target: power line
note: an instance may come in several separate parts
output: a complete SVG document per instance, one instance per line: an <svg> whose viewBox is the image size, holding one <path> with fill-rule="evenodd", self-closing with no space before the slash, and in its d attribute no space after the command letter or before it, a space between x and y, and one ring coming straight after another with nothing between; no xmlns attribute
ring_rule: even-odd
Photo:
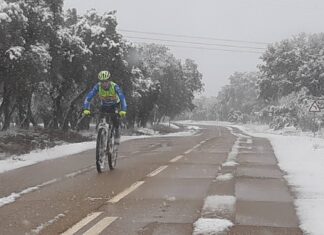
<svg viewBox="0 0 324 235"><path fill-rule="evenodd" d="M176 34L162 33L152 32L140 31L123 29L119 29L119 31L123 32L136 33L154 35L158 35L176 37L187 38L202 39L206 40L223 41L232 42L247 43L252 44L267 45L271 43L264 42L252 41L238 40L219 38L210 37L194 36L184 35L180 34Z"/></svg>
<svg viewBox="0 0 324 235"><path fill-rule="evenodd" d="M266 48L257 47L239 46L224 44L205 43L196 42L184 41L175 40L163 39L152 38L140 37L130 36L126 36L126 37L135 39L150 40L158 41L169 42L179 43L190 44L201 45L216 46L227 47L236 48L249 49L266 50Z"/></svg>
<svg viewBox="0 0 324 235"><path fill-rule="evenodd" d="M164 46L171 47L181 48L196 49L204 50L215 51L219 51L232 52L245 53L262 54L262 52L249 50L235 50L227 49L215 48L199 47L189 46L173 45L163 44ZM148 42L132 42L134 43L141 44L146 43Z"/></svg>

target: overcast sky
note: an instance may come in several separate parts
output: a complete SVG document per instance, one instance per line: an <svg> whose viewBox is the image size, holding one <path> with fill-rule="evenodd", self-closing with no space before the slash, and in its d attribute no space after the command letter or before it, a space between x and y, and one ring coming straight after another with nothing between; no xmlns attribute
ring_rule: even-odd
<svg viewBox="0 0 324 235"><path fill-rule="evenodd" d="M199 0L105 0L65 0L65 8L77 8L80 15L90 8L95 8L100 13L113 10L117 10L118 29L161 33L236 40L243 41L272 43L303 32L314 33L324 32L324 1L320 0ZM205 91L202 95L211 96L216 96L221 87L228 83L228 77L236 71L243 72L256 70L256 65L262 62L259 58L261 54L198 49L188 48L170 47L172 53L179 59L191 58L195 60L203 74L203 80L205 84ZM241 42L217 41L205 40L194 38L165 37L161 36L119 32L124 35L149 38L159 38L163 39L204 43L256 47L265 47L265 44L249 44ZM164 42L156 42L162 44L174 44L191 47L217 48L221 49L259 51L259 49L232 48L223 46L205 45ZM128 39L132 41L148 41L150 40Z"/></svg>

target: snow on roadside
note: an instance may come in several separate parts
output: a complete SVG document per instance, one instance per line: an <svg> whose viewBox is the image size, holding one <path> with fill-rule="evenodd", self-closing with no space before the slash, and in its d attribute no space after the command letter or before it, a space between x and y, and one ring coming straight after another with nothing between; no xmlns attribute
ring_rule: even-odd
<svg viewBox="0 0 324 235"><path fill-rule="evenodd" d="M42 161L53 159L82 152L95 147L95 141L90 142L76 143L63 145L43 150L37 150L30 152L32 153L12 157L4 160L0 160L0 173L22 167L35 164Z"/></svg>
<svg viewBox="0 0 324 235"><path fill-rule="evenodd" d="M151 136L156 135L159 133L157 132L156 132L153 130L149 128L139 128L135 131L140 134L145 135Z"/></svg>
<svg viewBox="0 0 324 235"><path fill-rule="evenodd" d="M230 228L233 224L232 222L226 219L206 218L199 218L194 224L194 228L193 235L215 235L218 233L223 232Z"/></svg>
<svg viewBox="0 0 324 235"><path fill-rule="evenodd" d="M216 179L218 181L226 181L230 180L234 178L233 174L229 173L225 173L227 174L222 174L217 176Z"/></svg>
<svg viewBox="0 0 324 235"><path fill-rule="evenodd" d="M5 205L9 204L15 201L16 201L16 199L21 197L23 195L37 190L45 186L53 183L57 181L58 180L54 179L38 185L27 188L18 193L14 192L12 193L8 196L0 198L0 207L4 206Z"/></svg>
<svg viewBox="0 0 324 235"><path fill-rule="evenodd" d="M187 126L186 125L187 129L192 130L200 130L201 128L197 126Z"/></svg>
<svg viewBox="0 0 324 235"><path fill-rule="evenodd" d="M234 196L224 195L211 195L213 196L208 196L205 200L202 212L203 215L207 215L212 214L216 212L218 213L229 214L233 214L235 209L236 198Z"/></svg>
<svg viewBox="0 0 324 235"><path fill-rule="evenodd" d="M38 234L47 227L53 224L59 220L60 219L66 216L67 215L63 214L68 212L68 210L63 213L61 213L57 215L52 219L40 225L36 228L32 230L32 234Z"/></svg>
<svg viewBox="0 0 324 235"><path fill-rule="evenodd" d="M323 235L324 227L323 221L324 217L324 189L323 185L324 177L324 139L311 137L309 133L303 133L295 131L291 129L278 131L273 131L263 126L251 125L247 126L235 126L253 136L266 138L270 140L279 163L279 167L287 173L285 177L295 194L295 206L301 223L300 228L306 233L312 235Z"/></svg>
<svg viewBox="0 0 324 235"><path fill-rule="evenodd" d="M47 160L54 159L71 155L79 153L87 150L94 149L96 145L96 141L92 141L88 142L76 143L70 144L66 144L47 149L41 150L35 150L30 153L22 155L16 156L11 157L4 160L0 160L0 174L7 171L31 165ZM166 135L140 136L121 136L121 142L136 139L148 138L161 137L170 137L189 136L193 135L197 132L193 131L186 131L182 132L171 133Z"/></svg>
<svg viewBox="0 0 324 235"><path fill-rule="evenodd" d="M234 161L227 161L221 165L223 166L221 167L236 167L234 166L238 165L238 163Z"/></svg>
<svg viewBox="0 0 324 235"><path fill-rule="evenodd" d="M178 121L174 122L177 123L182 124L187 126L188 125L193 125L210 126L228 126L232 123L228 122L218 121L197 121L189 120L185 120L183 121Z"/></svg>
<svg viewBox="0 0 324 235"><path fill-rule="evenodd" d="M189 131L178 132L166 134L159 137L178 137L191 136L197 134L197 131L193 130L189 130Z"/></svg>
<svg viewBox="0 0 324 235"><path fill-rule="evenodd" d="M180 129L180 127L172 123L160 123L158 124L164 126L169 127L176 130Z"/></svg>
<svg viewBox="0 0 324 235"><path fill-rule="evenodd" d="M295 194L295 205L300 221L300 227L306 234L313 235L323 235L324 227L324 212L324 189L323 185L324 177L324 135L320 133L320 138L314 138L311 132L306 133L298 131L294 128L286 128L281 130L275 131L264 125L233 125L227 122L209 121L198 122L194 121L181 121L180 123L187 125L208 125L232 127L236 127L240 129L251 136L265 138L269 139L273 147L274 151L279 163L279 167L288 174L285 177ZM235 165L235 162L225 162L228 164Z"/></svg>

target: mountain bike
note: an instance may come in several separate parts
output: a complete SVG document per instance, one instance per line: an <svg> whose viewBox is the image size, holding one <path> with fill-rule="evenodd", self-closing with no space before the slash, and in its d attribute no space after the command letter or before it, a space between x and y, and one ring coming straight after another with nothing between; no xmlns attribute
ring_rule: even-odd
<svg viewBox="0 0 324 235"><path fill-rule="evenodd" d="M96 166L98 173L102 173L109 170L113 170L116 166L117 162L118 152L117 145L115 145L115 130L112 119L115 117L119 118L118 112L114 113L103 113L100 115L100 119L96 129L97 129L96 150ZM79 126L82 121L87 116L82 116L78 121L76 125L76 130L79 130Z"/></svg>
<svg viewBox="0 0 324 235"><path fill-rule="evenodd" d="M116 167L118 154L117 146L115 144L115 129L113 125L112 118L115 116L119 117L118 113L103 113L98 125L98 130L96 146L96 166L98 173L101 173L108 170L108 166L111 171Z"/></svg>

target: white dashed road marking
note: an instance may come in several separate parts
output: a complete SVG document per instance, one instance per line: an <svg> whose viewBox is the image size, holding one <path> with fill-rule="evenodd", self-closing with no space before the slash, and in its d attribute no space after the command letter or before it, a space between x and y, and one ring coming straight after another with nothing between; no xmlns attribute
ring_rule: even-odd
<svg viewBox="0 0 324 235"><path fill-rule="evenodd" d="M84 233L84 235L92 235L99 234L118 218L119 217L105 217L97 223ZM80 221L68 230L61 235L71 235L75 233L95 219L103 213L101 212L96 212L89 215ZM118 202L125 197L142 185L146 181L137 181L128 188L126 189L109 200L108 203L116 203ZM207 139L202 141L201 142L185 152L184 151L184 155L182 155L177 156L170 160L169 162L173 163L179 160L184 157L185 154L187 154L191 152L195 149L199 147L206 142L207 142ZM164 170L169 166L165 165L161 166L153 171L147 175L147 177L151 177L155 176Z"/></svg>
<svg viewBox="0 0 324 235"><path fill-rule="evenodd" d="M170 160L171 163L172 161L172 163L177 161L184 157L183 155L180 155Z"/></svg>
<svg viewBox="0 0 324 235"><path fill-rule="evenodd" d="M184 153L184 154L188 154L194 150L196 148L200 146L200 145L201 144L197 145L190 149L185 152Z"/></svg>
<svg viewBox="0 0 324 235"><path fill-rule="evenodd" d="M198 144L194 146L193 149L197 148L201 146L201 144Z"/></svg>
<svg viewBox="0 0 324 235"><path fill-rule="evenodd" d="M116 203L118 202L123 198L135 190L145 182L143 181L139 181L135 183L128 188L126 189L122 192L117 195L108 201L110 203Z"/></svg>
<svg viewBox="0 0 324 235"><path fill-rule="evenodd" d="M148 177L152 177L158 174L162 171L168 167L169 166L164 165L166 166L162 166L158 168L146 176Z"/></svg>
<svg viewBox="0 0 324 235"><path fill-rule="evenodd" d="M97 235L99 234L112 223L119 217L105 217L96 224L94 226L84 233L82 234L85 235Z"/></svg>
<svg viewBox="0 0 324 235"><path fill-rule="evenodd" d="M58 181L58 179L54 179L49 181L48 181L38 185L30 187L25 189L20 192L16 193L14 192L12 193L8 196L0 198L0 207L4 206L4 205L12 203L16 201L16 199L17 199L26 194L33 192L42 188L46 186L48 186Z"/></svg>
<svg viewBox="0 0 324 235"><path fill-rule="evenodd" d="M188 154L193 151L193 147L192 149L190 149L185 152L184 153L184 154Z"/></svg>
<svg viewBox="0 0 324 235"><path fill-rule="evenodd" d="M89 223L103 213L101 212L95 212L91 214L84 218L72 227L65 232L60 235L73 235L75 233L83 227Z"/></svg>

